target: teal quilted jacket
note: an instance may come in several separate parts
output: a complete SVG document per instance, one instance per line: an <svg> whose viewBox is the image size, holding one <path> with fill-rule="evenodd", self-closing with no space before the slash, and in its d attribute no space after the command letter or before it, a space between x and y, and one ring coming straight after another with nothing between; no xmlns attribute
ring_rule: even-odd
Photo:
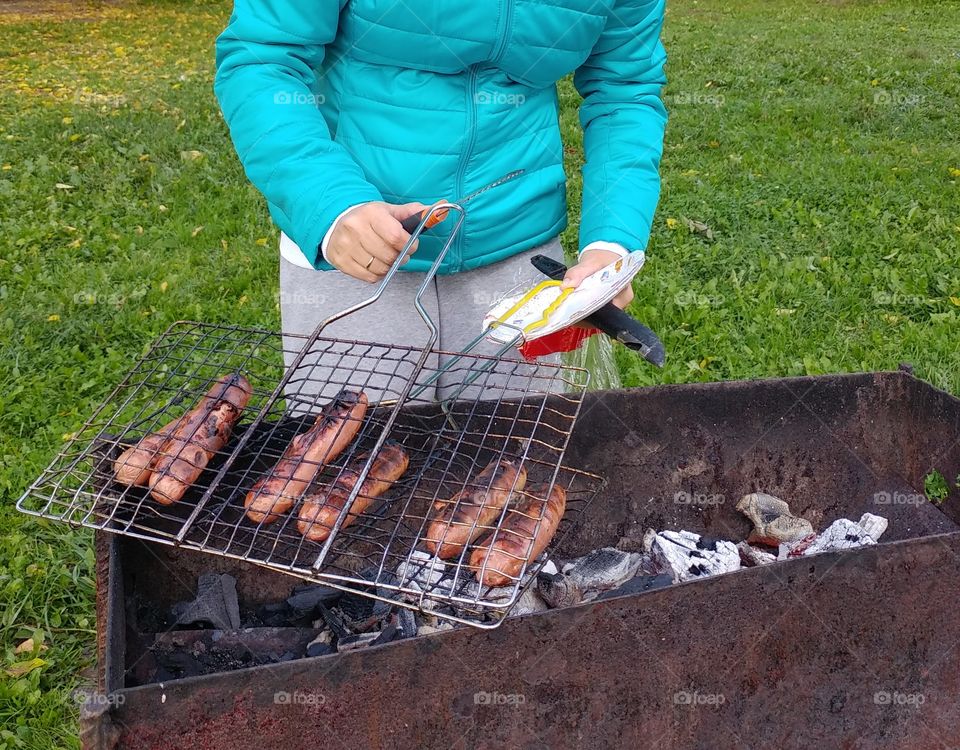
<svg viewBox="0 0 960 750"><path fill-rule="evenodd" d="M665 0L249 0L237 0L228 26L218 39L215 89L239 157L251 181L266 196L273 219L299 246L317 268L329 268L317 248L334 219L349 206L374 199L398 203L460 197L520 167L525 174L471 201L464 229L445 258L441 274L472 269L526 250L555 236L566 224L565 184L556 81L571 72L583 101L579 110L585 145L580 248L594 241L617 242L629 250L645 249L659 192L659 166L666 115L661 99L666 54L659 40ZM438 226L404 269L424 271L439 252L445 225Z"/></svg>

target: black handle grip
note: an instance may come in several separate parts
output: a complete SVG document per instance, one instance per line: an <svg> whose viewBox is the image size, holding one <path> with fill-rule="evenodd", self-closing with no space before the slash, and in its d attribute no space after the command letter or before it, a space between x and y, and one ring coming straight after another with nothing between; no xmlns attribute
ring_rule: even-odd
<svg viewBox="0 0 960 750"><path fill-rule="evenodd" d="M417 228L422 218L422 213L419 213L412 215L401 221L401 224L403 228L407 233L412 235Z"/></svg>

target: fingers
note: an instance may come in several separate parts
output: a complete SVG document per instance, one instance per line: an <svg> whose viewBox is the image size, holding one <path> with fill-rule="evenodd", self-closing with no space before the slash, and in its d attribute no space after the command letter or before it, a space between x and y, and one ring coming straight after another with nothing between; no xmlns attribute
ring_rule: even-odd
<svg viewBox="0 0 960 750"><path fill-rule="evenodd" d="M621 291L612 301L615 306L621 309L625 309L635 297L635 295L631 283Z"/></svg>
<svg viewBox="0 0 960 750"><path fill-rule="evenodd" d="M336 268L356 278L373 283L383 278L397 261L399 254L405 249L411 237L402 227L398 218L412 214L423 209L423 204L413 203L396 206L384 203L375 202L359 206L345 215L337 224L326 249L327 256ZM413 242L400 263L405 264L409 259L409 255L417 249L418 242Z"/></svg>

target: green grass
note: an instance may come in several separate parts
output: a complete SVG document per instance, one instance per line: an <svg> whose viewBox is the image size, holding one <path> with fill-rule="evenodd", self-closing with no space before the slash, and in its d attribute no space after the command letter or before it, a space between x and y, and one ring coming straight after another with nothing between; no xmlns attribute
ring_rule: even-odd
<svg viewBox="0 0 960 750"><path fill-rule="evenodd" d="M670 57L667 97L671 113L663 166L664 189L647 265L636 284L635 314L663 335L669 364L659 372L618 351L617 360L625 385L893 368L905 359L935 385L960 393L960 151L959 14L957 2L811 2L807 0L678 0L670 6L665 37ZM21 518L12 507L16 498L127 369L135 355L172 321L182 318L277 327L275 230L236 161L212 95L212 41L228 15L227 3L58 3L49 14L0 14L0 603L0 747L38 749L76 747L72 692L93 651L93 593L90 536ZM572 175L580 162L574 91L565 83L560 93ZM14 654L14 646L33 636L36 652ZM575 223L580 185L571 183L571 218ZM705 223L714 238L690 228Z"/></svg>

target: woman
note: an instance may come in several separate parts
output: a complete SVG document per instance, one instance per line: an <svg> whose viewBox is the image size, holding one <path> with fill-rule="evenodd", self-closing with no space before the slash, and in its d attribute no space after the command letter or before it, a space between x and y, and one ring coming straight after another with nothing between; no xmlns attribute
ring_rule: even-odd
<svg viewBox="0 0 960 750"><path fill-rule="evenodd" d="M666 56L659 39L665 0L570 0L552 3L521 0L237 0L228 26L218 40L215 90L245 172L266 198L281 234L281 314L284 333L308 333L325 317L369 296L409 238L399 222L439 199L463 196L515 169L524 169L523 175L477 196L423 303L439 327L439 349L456 352L478 333L482 317L496 297L532 275L528 258L537 253L563 257L557 235L566 225L565 181L555 82L572 71L580 95L585 154L578 260L564 280L570 286L631 250L645 249L659 192L659 165L666 114L660 98ZM449 219L424 237L378 303L325 329L330 336L418 346L428 332L412 303L414 292L442 246ZM615 301L623 308L633 296L629 288ZM294 339L285 348L300 348Z"/></svg>

